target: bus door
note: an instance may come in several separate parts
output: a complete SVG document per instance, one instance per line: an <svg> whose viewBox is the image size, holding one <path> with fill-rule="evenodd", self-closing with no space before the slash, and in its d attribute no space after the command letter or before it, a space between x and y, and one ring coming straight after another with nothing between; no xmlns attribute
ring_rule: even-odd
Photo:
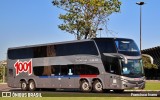
<svg viewBox="0 0 160 100"><path fill-rule="evenodd" d="M74 78L75 80L74 76L73 72L74 74L73 65L64 65L62 66L61 67L61 79L59 80L61 88L74 88Z"/></svg>
<svg viewBox="0 0 160 100"><path fill-rule="evenodd" d="M119 76L117 75L120 75L120 67L118 62L120 61L117 59L113 59L111 63L109 64L110 70L110 88L114 88L113 89L119 88L120 85L119 81L120 83L119 77L118 79Z"/></svg>
<svg viewBox="0 0 160 100"><path fill-rule="evenodd" d="M51 83L51 87L56 88L60 88L60 82L61 78L60 67L59 65L54 65L53 67L52 65L51 71L52 69L51 79L50 77Z"/></svg>

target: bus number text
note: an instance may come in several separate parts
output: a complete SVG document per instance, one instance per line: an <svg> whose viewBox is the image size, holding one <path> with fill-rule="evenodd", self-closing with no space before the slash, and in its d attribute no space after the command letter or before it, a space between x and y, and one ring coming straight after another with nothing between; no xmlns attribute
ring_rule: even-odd
<svg viewBox="0 0 160 100"><path fill-rule="evenodd" d="M16 76L20 74L18 73L26 72L24 73L28 72L28 75L31 75L32 73L32 58L31 60L27 62L27 61L22 62L18 60L17 61L14 65L14 66L16 70Z"/></svg>

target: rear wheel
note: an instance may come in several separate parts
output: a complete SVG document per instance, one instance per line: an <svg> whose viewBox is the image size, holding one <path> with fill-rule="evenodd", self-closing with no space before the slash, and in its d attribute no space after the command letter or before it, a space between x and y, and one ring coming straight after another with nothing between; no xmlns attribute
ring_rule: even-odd
<svg viewBox="0 0 160 100"><path fill-rule="evenodd" d="M103 90L103 86L101 82L97 80L95 82L94 80L93 87L93 91L96 92L102 92Z"/></svg>
<svg viewBox="0 0 160 100"><path fill-rule="evenodd" d="M88 82L84 80L83 80L80 85L80 88L82 92L90 92L91 90L91 88Z"/></svg>
<svg viewBox="0 0 160 100"><path fill-rule="evenodd" d="M27 91L28 89L28 83L27 85L26 81L21 81L21 88L23 91Z"/></svg>
<svg viewBox="0 0 160 100"><path fill-rule="evenodd" d="M36 89L36 85L34 81L32 80L30 80L29 83L29 90L31 91L35 91Z"/></svg>

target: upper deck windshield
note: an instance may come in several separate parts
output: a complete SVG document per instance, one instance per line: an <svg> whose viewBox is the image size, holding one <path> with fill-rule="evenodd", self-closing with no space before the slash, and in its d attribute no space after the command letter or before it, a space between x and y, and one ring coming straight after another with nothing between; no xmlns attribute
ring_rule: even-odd
<svg viewBox="0 0 160 100"><path fill-rule="evenodd" d="M124 55L135 56L139 56L140 54L140 52L136 44L133 40L127 39L116 39L115 42L118 52L124 54Z"/></svg>
<svg viewBox="0 0 160 100"><path fill-rule="evenodd" d="M129 51L134 52L135 51L139 51L138 47L137 46L133 40L117 40L115 41L118 51Z"/></svg>

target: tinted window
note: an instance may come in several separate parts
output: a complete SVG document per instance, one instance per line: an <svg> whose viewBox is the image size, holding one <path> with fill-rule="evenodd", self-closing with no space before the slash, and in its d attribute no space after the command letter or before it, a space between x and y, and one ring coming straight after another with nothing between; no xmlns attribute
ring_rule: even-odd
<svg viewBox="0 0 160 100"><path fill-rule="evenodd" d="M116 48L113 40L111 39L97 39L95 40L97 45L100 52L101 53L116 53Z"/></svg>
<svg viewBox="0 0 160 100"><path fill-rule="evenodd" d="M61 68L61 75L74 75L74 65L62 65Z"/></svg>
<svg viewBox="0 0 160 100"><path fill-rule="evenodd" d="M88 65L75 65L75 75L98 75L99 73L99 72L98 68Z"/></svg>
<svg viewBox="0 0 160 100"><path fill-rule="evenodd" d="M51 71L52 75L51 73L52 77L54 75L60 75L60 66L58 65L54 65L51 67Z"/></svg>
<svg viewBox="0 0 160 100"><path fill-rule="evenodd" d="M47 57L52 57L56 55L55 52L54 45L49 45L47 46L43 46L28 48L17 49L9 50L8 53L8 58L11 59L23 59L32 58Z"/></svg>
<svg viewBox="0 0 160 100"><path fill-rule="evenodd" d="M105 60L104 65L106 72L112 73L115 74L119 74L117 75L121 74L120 68L119 61L117 58L109 57L105 57L104 62Z"/></svg>
<svg viewBox="0 0 160 100"><path fill-rule="evenodd" d="M42 66L37 66L39 67L34 67L33 69L34 75L39 76L43 76L44 67Z"/></svg>
<svg viewBox="0 0 160 100"><path fill-rule="evenodd" d="M11 59L22 59L29 58L33 58L33 49L31 48L22 48L24 49L19 49L9 50L8 53L8 58Z"/></svg>
<svg viewBox="0 0 160 100"><path fill-rule="evenodd" d="M98 55L98 54L97 50L93 41L86 41L88 42L84 42L72 43L64 44L60 44L56 46L56 56L63 56L70 55L85 54L94 55Z"/></svg>
<svg viewBox="0 0 160 100"><path fill-rule="evenodd" d="M47 76L62 75L98 75L99 73L99 72L98 68L88 65L54 65L50 66L39 66L33 67L33 71L36 76Z"/></svg>
<svg viewBox="0 0 160 100"><path fill-rule="evenodd" d="M33 68L33 71L36 76L47 76L60 75L60 66L53 65L55 66L37 66Z"/></svg>
<svg viewBox="0 0 160 100"><path fill-rule="evenodd" d="M133 40L129 39L116 39L115 42L118 52L119 53L130 56L139 56L140 54L140 52L136 44Z"/></svg>
<svg viewBox="0 0 160 100"><path fill-rule="evenodd" d="M93 41L88 41L86 42L72 43L56 45L56 46L53 45L43 46L28 48L17 49L9 50L8 53L8 58L11 59L22 59L33 58L46 57L61 56L70 55L85 54L94 55L98 55L98 53L95 45Z"/></svg>
<svg viewBox="0 0 160 100"><path fill-rule="evenodd" d="M43 57L51 57L55 56L55 52L54 45L47 45L49 46L45 46L35 47L33 48L34 52L34 58Z"/></svg>

